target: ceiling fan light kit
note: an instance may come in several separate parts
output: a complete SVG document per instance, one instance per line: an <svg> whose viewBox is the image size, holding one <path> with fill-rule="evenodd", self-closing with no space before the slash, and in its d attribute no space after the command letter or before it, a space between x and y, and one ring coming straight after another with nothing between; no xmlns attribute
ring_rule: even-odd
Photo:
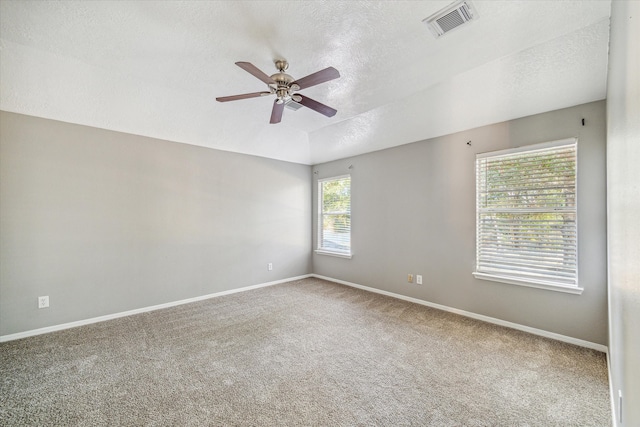
<svg viewBox="0 0 640 427"><path fill-rule="evenodd" d="M289 66L288 62L284 60L276 60L275 65L279 72L269 76L249 62L235 62L238 66L251 74L268 85L269 91L256 92L238 95L219 97L215 99L220 102L225 102L271 95L275 93L276 97L274 101L270 122L271 124L280 123L285 104L294 102L320 113L328 117L333 117L338 111L321 103L296 92L300 90L320 84L340 77L339 72L334 67L329 67L297 80L285 72Z"/></svg>

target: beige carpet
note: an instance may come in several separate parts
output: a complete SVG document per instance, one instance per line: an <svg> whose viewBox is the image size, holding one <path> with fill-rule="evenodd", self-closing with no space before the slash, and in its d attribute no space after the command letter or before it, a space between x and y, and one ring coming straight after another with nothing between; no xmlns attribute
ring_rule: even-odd
<svg viewBox="0 0 640 427"><path fill-rule="evenodd" d="M0 344L0 425L78 425L89 426L114 425L353 426L379 425L386 426L610 426L610 415L605 354L320 280L307 279L77 328Z"/></svg>

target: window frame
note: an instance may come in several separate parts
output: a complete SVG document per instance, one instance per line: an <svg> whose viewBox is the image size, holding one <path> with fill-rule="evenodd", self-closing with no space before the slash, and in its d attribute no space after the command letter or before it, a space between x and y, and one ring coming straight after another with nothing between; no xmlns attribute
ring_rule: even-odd
<svg viewBox="0 0 640 427"><path fill-rule="evenodd" d="M352 180L350 174L345 174L343 175L333 176L325 178L318 178L317 183L317 200L318 204L317 215L317 241L316 248L314 252L321 255L328 255L343 258L351 259L352 255L351 234L352 236L351 217L351 212ZM324 210L323 194L324 194L323 184L327 182L348 179L349 181L349 209L347 213L349 217L349 247L348 251L343 251L326 247L323 246L323 223L324 216L328 214Z"/></svg>
<svg viewBox="0 0 640 427"><path fill-rule="evenodd" d="M475 262L473 276L479 279L562 292L580 294L584 291L579 285L578 274L579 266L578 208L578 138L570 138L496 151L477 154L475 162L476 182L476 245ZM481 159L506 157L530 152L532 155L538 151L564 147L574 145L575 155L575 179L574 183L575 199L574 207L571 211L551 208L546 208L545 212L573 212L575 216L575 275L574 284L562 283L548 279L537 279L519 276L515 272L512 276L507 273L486 272L478 268L481 250L482 234L480 217L482 213L492 212L489 210L481 211L480 177L478 169ZM516 208L511 208L513 213L524 213Z"/></svg>

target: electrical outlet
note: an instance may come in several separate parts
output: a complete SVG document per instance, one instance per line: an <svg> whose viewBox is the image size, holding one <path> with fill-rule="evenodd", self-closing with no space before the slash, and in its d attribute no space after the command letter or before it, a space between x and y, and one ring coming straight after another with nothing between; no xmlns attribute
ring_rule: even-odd
<svg viewBox="0 0 640 427"><path fill-rule="evenodd" d="M422 279L422 275L416 275L416 282L418 285L422 285L423 283Z"/></svg>
<svg viewBox="0 0 640 427"><path fill-rule="evenodd" d="M618 421L621 425L622 423L622 416L623 412L622 407L623 409L623 403L622 390L620 390L618 391L619 399L619 403L618 407L619 411L619 417Z"/></svg>
<svg viewBox="0 0 640 427"><path fill-rule="evenodd" d="M273 265L272 263L268 263L268 271L272 271L273 269Z"/></svg>
<svg viewBox="0 0 640 427"><path fill-rule="evenodd" d="M413 283L413 274L408 274L408 283Z"/></svg>
<svg viewBox="0 0 640 427"><path fill-rule="evenodd" d="M42 296L38 297L38 308L40 309L49 307L49 296Z"/></svg>

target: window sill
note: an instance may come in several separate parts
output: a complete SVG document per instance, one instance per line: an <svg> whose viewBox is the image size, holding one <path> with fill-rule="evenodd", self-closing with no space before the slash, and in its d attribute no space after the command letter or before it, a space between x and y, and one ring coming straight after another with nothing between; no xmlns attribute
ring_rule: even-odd
<svg viewBox="0 0 640 427"><path fill-rule="evenodd" d="M333 252L319 249L314 251L316 254L323 255L332 256L342 258L350 259L352 258L352 254L351 253L337 252Z"/></svg>
<svg viewBox="0 0 640 427"><path fill-rule="evenodd" d="M485 273L473 272L473 276L478 279L491 281L511 284L521 286L530 287L554 291L574 294L581 295L584 289L576 286L557 284L551 282L527 280L515 278L500 276Z"/></svg>

